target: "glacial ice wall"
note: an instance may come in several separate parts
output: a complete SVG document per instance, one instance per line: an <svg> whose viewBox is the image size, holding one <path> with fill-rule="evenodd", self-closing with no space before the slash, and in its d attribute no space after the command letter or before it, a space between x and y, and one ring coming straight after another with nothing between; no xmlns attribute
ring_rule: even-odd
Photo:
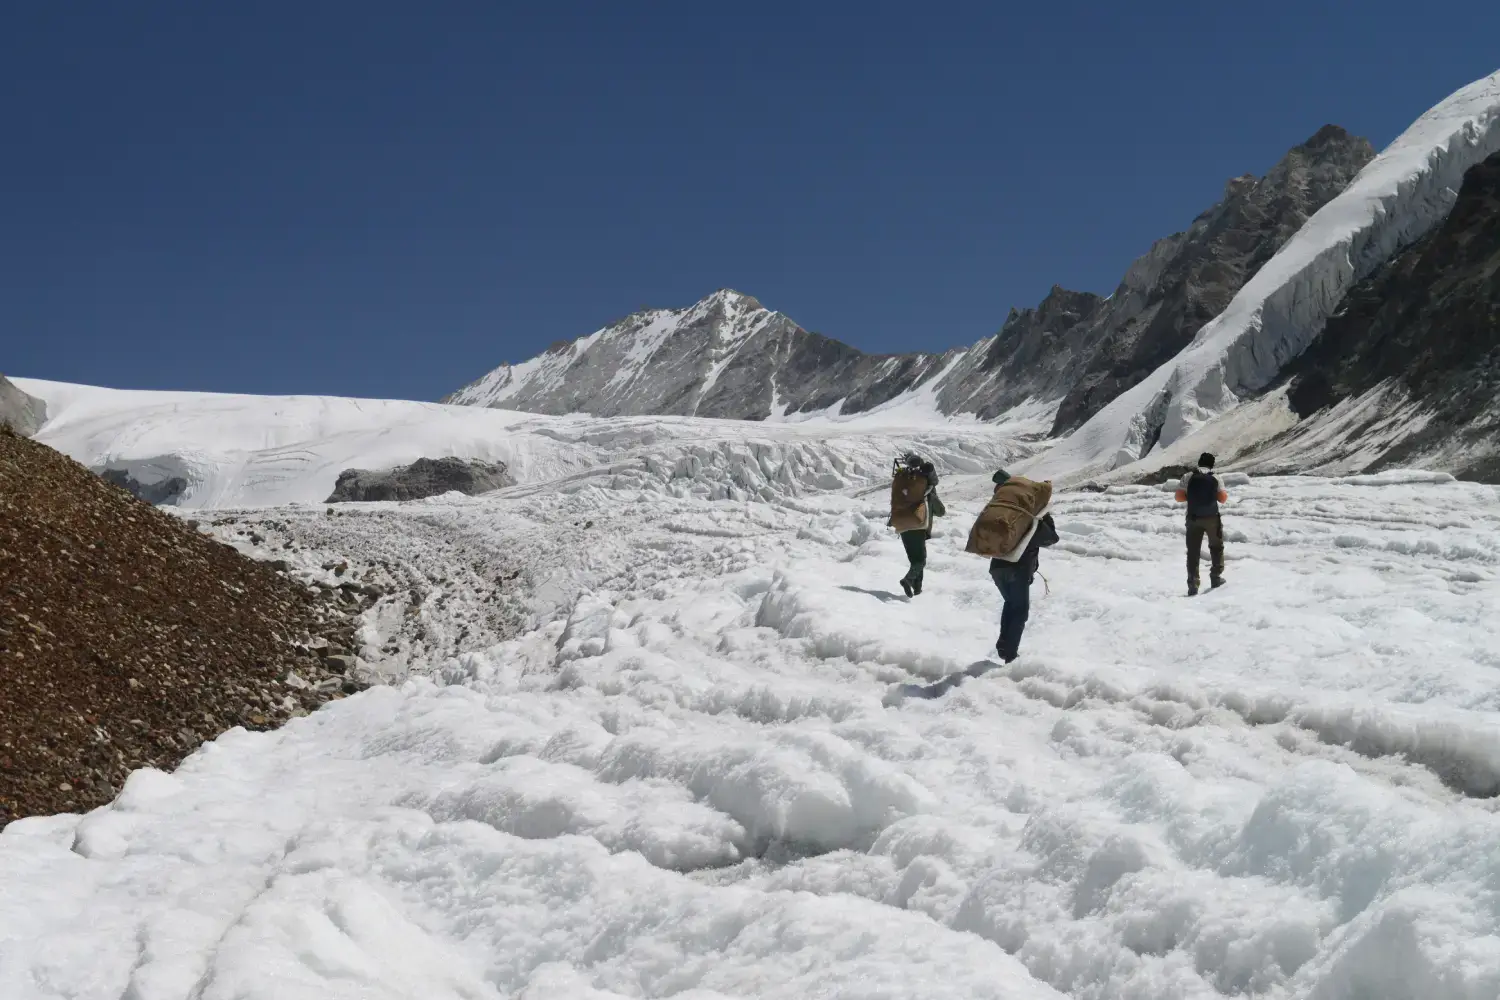
<svg viewBox="0 0 1500 1000"><path fill-rule="evenodd" d="M1043 475L1085 470L1101 471L1138 461L1154 449L1172 444L1271 384L1285 365L1307 348L1353 285L1447 217L1467 169L1500 149L1500 75L1499 71L1456 92L1424 114L1357 176L1348 189L1313 215L1296 235L1242 288L1222 314L1206 324L1188 347L1033 463L1027 471Z"/></svg>

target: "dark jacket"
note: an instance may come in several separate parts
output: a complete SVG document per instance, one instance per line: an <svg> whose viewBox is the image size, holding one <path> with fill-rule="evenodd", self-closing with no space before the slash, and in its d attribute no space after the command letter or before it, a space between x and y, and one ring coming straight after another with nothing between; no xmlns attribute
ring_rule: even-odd
<svg viewBox="0 0 1500 1000"><path fill-rule="evenodd" d="M1199 469L1183 478L1176 493L1176 500L1187 504L1187 515L1188 519L1207 518L1216 518L1220 516L1219 503L1227 501L1227 495L1213 474L1203 469Z"/></svg>
<svg viewBox="0 0 1500 1000"><path fill-rule="evenodd" d="M1044 514L1021 557L1014 563L992 558L990 568L991 575L1022 574L1029 578L1037 572L1039 567L1039 548L1054 545L1060 540L1051 514Z"/></svg>

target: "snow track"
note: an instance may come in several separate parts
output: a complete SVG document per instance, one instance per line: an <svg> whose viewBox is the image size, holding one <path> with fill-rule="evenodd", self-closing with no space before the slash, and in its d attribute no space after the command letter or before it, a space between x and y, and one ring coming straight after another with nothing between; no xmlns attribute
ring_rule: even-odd
<svg viewBox="0 0 1500 1000"><path fill-rule="evenodd" d="M331 559L392 590L370 615L365 654L373 666L410 679L336 703L273 734L227 733L170 775L139 771L116 803L89 815L20 821L0 837L0 994L8 998L593 997L1215 997L1472 999L1500 991L1500 725L1500 494L1425 474L1241 482L1228 509L1229 587L1184 598L1180 513L1156 487L1061 495L1054 506L1063 541L1045 555L1022 658L1007 669L988 662L999 604L984 563L960 551L984 479L952 479L922 598L899 597L900 543L881 526L880 498L793 491L775 499L717 499L706 461L692 490L603 471L562 485L408 503L225 512L217 531L307 577L332 583ZM674 446L757 459L735 441ZM897 686L942 683L939 697L890 698Z"/></svg>

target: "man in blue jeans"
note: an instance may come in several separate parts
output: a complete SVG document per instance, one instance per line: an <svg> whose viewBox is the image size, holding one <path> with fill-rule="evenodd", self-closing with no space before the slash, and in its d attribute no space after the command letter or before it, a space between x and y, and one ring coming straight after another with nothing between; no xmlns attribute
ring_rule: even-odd
<svg viewBox="0 0 1500 1000"><path fill-rule="evenodd" d="M1039 548L1055 544L1059 539L1051 514L1043 514L1020 558L1013 562L991 558L990 574L1000 592L1003 603L1000 634L996 647L999 659L1008 664L1017 658L1022 635L1029 616L1030 587L1039 567ZM1011 477L1002 469L994 474L993 480L998 486Z"/></svg>

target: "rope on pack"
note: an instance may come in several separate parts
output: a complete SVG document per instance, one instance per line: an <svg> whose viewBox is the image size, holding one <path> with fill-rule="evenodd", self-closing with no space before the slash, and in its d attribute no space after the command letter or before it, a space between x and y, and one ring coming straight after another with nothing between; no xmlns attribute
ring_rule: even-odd
<svg viewBox="0 0 1500 1000"><path fill-rule="evenodd" d="M1044 585L1044 597L1050 596L1050 586L1044 574L1038 569L1037 574L1043 579Z"/></svg>

